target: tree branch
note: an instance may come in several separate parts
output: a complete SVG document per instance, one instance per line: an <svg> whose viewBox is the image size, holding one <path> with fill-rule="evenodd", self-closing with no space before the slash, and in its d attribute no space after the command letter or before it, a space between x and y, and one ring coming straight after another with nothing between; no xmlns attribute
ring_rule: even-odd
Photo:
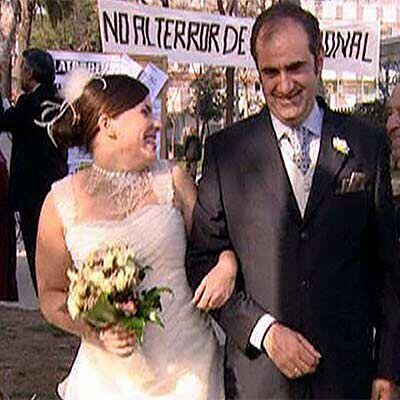
<svg viewBox="0 0 400 400"><path fill-rule="evenodd" d="M225 9L223 4L223 0L217 0L217 4L219 13L222 15L226 15Z"/></svg>

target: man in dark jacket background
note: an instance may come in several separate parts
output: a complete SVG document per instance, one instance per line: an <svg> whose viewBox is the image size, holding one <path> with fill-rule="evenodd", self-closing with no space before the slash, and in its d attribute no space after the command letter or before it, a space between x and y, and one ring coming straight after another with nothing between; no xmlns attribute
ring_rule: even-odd
<svg viewBox="0 0 400 400"><path fill-rule="evenodd" d="M18 211L20 216L20 225L33 284L37 293L35 267L35 253L38 222L42 204L53 183L67 174L67 159L65 151L54 146L45 129L37 125L35 121L40 120L42 111L42 102L47 101L59 102L59 98L54 84L55 76L54 61L50 54L42 50L33 48L24 51L21 69L21 85L24 92L19 98L15 106L11 107L0 116L0 131L9 131L12 136L12 147L10 171L10 186L9 190L10 202L13 211Z"/></svg>

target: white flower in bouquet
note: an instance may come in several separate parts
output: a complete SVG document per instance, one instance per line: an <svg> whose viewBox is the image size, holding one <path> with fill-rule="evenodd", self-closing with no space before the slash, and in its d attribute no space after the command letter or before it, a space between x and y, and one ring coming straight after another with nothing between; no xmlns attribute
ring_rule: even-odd
<svg viewBox="0 0 400 400"><path fill-rule="evenodd" d="M115 257L114 253L110 251L111 252L107 252L104 257L104 270L106 271L110 271L114 269L114 263Z"/></svg>
<svg viewBox="0 0 400 400"><path fill-rule="evenodd" d="M103 271L99 270L96 270L92 272L88 278L89 278L91 284L97 286L102 287L102 286L106 279L104 274Z"/></svg>
<svg viewBox="0 0 400 400"><path fill-rule="evenodd" d="M79 268L73 267L67 272L70 282L69 291L67 299L67 307L72 319L82 318L95 327L103 327L112 324L121 324L125 329L134 331L139 342L142 340L145 326L149 321L163 327L160 316L161 308L161 293L166 292L172 293L171 289L154 287L146 290L138 289L149 267L143 267L137 261L132 250L128 247L122 246L115 246L89 255L87 260Z"/></svg>
<svg viewBox="0 0 400 400"><path fill-rule="evenodd" d="M150 321L155 322L157 318L157 315L155 311L151 311L153 312L150 312L149 317Z"/></svg>
<svg viewBox="0 0 400 400"><path fill-rule="evenodd" d="M120 270L116 275L114 283L116 290L121 292L125 290L129 281L127 275L124 270Z"/></svg>
<svg viewBox="0 0 400 400"><path fill-rule="evenodd" d="M82 306L81 302L81 298L75 293L73 294L68 296L67 301L67 308L70 315L73 320L77 319L81 311Z"/></svg>
<svg viewBox="0 0 400 400"><path fill-rule="evenodd" d="M126 266L130 257L130 253L126 251L120 251L116 256L116 262L118 266Z"/></svg>

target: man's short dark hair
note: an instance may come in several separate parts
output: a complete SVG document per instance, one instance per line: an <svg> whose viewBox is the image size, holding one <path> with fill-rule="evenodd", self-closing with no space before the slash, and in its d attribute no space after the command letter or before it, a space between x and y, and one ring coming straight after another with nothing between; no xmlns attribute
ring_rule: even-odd
<svg viewBox="0 0 400 400"><path fill-rule="evenodd" d="M251 54L257 66L257 55L256 44L261 31L265 32L267 34L273 30L278 25L282 23L282 20L290 19L302 26L306 33L308 38L309 50L316 60L322 45L322 37L318 21L311 13L292 3L282 2L284 3L276 3L260 14L257 18L253 26L250 45L251 45Z"/></svg>
<svg viewBox="0 0 400 400"><path fill-rule="evenodd" d="M34 78L38 83L47 84L53 84L55 79L55 70L53 57L47 52L40 49L32 48L33 49L28 49L23 52L23 56L25 64L31 69Z"/></svg>

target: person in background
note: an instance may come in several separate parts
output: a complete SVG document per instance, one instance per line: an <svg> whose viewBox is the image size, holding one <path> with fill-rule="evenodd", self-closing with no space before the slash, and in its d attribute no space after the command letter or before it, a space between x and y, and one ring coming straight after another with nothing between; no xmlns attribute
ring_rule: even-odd
<svg viewBox="0 0 400 400"><path fill-rule="evenodd" d="M387 104L387 118L386 129L388 134L391 141L391 153L393 161L397 163L400 161L400 83L394 89L390 98Z"/></svg>
<svg viewBox="0 0 400 400"><path fill-rule="evenodd" d="M192 177L193 181L196 181L197 169L197 165L201 158L201 145L199 137L195 135L190 135L186 137L184 149L185 159L186 172Z"/></svg>
<svg viewBox="0 0 400 400"><path fill-rule="evenodd" d="M23 51L23 58L21 68L21 85L24 92L18 99L17 104L4 111L0 117L0 131L9 131L12 136L12 146L9 189L10 208L14 211L18 211L20 216L20 226L24 243L31 276L36 293L37 289L35 267L35 260L36 240L40 210L44 200L53 182L67 175L67 159L65 151L57 148L50 139L45 128L38 126L35 121L41 120L42 103L46 101L60 102L54 84L55 76L54 61L50 54L42 50L34 48Z"/></svg>
<svg viewBox="0 0 400 400"><path fill-rule="evenodd" d="M399 163L400 159L400 84L397 84L392 93L387 104L387 115L386 130L391 142L391 154L393 163L396 165ZM398 239L400 239L400 193L395 193L393 198L395 207L395 212L397 235ZM399 254L400 252L400 244L399 247Z"/></svg>
<svg viewBox="0 0 400 400"><path fill-rule="evenodd" d="M16 281L16 250L15 229L13 217L10 210L8 194L9 180L9 173L6 158L0 147L0 301L14 301L18 300L17 286ZM0 93L0 114L9 107L9 103L7 99L2 99Z"/></svg>

